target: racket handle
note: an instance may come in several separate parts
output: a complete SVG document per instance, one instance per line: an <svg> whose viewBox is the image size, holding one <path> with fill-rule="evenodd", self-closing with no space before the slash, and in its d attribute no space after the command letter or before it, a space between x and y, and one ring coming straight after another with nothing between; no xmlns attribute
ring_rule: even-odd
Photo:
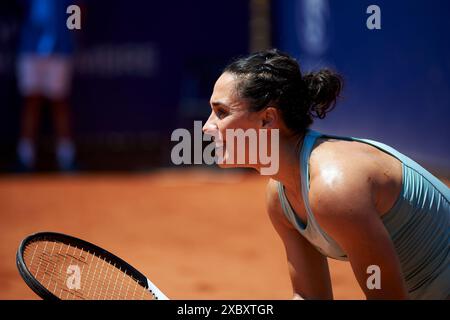
<svg viewBox="0 0 450 320"><path fill-rule="evenodd" d="M304 298L297 293L294 293L293 298L292 296L292 300L304 300Z"/></svg>
<svg viewBox="0 0 450 320"><path fill-rule="evenodd" d="M158 299L159 300L171 300L161 291L147 278L148 290L150 290Z"/></svg>

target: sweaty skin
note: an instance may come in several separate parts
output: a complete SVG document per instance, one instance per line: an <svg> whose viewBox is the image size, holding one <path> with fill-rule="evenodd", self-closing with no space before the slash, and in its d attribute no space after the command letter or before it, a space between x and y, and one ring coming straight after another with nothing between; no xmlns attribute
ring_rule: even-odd
<svg viewBox="0 0 450 320"><path fill-rule="evenodd" d="M345 188L347 184L354 184L366 179L367 185L370 189L374 204L378 214L381 217L391 208L400 194L402 181L402 171L400 161L395 158L372 146L363 143L352 141L346 141L327 139L316 139L318 140L311 154L309 166L311 190L309 195L313 200L319 194L323 192L321 187L315 188L314 182L318 182L324 187L338 191ZM295 212L300 216L303 222L306 222L306 213L303 203L300 186L294 190L285 189L288 200ZM360 193L355 193L348 201L354 200L353 197L358 198Z"/></svg>

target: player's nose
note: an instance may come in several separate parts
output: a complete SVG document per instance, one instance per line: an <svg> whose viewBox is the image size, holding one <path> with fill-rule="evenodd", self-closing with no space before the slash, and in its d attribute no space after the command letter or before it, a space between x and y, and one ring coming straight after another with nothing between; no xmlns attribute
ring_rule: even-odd
<svg viewBox="0 0 450 320"><path fill-rule="evenodd" d="M214 135L215 132L217 132L218 128L214 121L212 113L211 115L207 121L204 125L202 129L203 133L205 134Z"/></svg>

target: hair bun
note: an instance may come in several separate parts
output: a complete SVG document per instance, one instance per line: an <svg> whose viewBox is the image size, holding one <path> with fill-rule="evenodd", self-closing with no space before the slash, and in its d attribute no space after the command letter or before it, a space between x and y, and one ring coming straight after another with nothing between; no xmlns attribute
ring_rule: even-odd
<svg viewBox="0 0 450 320"><path fill-rule="evenodd" d="M308 94L310 105L309 112L311 116L323 119L329 111L330 112L335 106L336 101L339 96L343 86L343 80L340 75L328 69L319 70L321 71L309 73L303 76L303 80L305 84Z"/></svg>

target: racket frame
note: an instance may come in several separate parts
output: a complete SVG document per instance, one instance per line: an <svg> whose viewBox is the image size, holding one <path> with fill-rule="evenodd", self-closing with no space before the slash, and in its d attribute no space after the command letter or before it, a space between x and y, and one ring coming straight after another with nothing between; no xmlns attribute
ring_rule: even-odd
<svg viewBox="0 0 450 320"><path fill-rule="evenodd" d="M27 245L37 241L51 241L58 242L78 248L93 254L97 257L104 260L125 272L129 276L133 278L140 285L149 291L158 300L169 300L148 278L132 266L122 259L108 251L96 245L84 240L65 234L53 232L39 232L30 235L23 239L20 244L16 254L16 263L19 272L26 284L38 295L45 300L61 300L38 281L32 274L25 262L23 254Z"/></svg>

